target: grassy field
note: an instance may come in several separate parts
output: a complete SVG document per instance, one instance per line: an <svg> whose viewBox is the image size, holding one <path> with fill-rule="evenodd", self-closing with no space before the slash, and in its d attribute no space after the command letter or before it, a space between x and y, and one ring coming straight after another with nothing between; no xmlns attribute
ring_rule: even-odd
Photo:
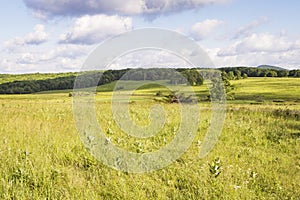
<svg viewBox="0 0 300 200"><path fill-rule="evenodd" d="M237 89L233 91L235 94L235 98L242 100L249 100L268 101L300 101L300 80L297 78L247 78L249 79L238 80L232 81L233 86Z"/></svg>
<svg viewBox="0 0 300 200"><path fill-rule="evenodd" d="M75 128L72 112L72 99L69 95L69 91L64 91L27 95L0 95L0 199L299 199L300 193L300 79L284 78L248 78L248 79L232 81L235 100L228 101L226 119L222 133L216 145L209 155L202 159L198 157L199 151L205 135L210 124L210 105L208 101L198 102L201 109L200 116L201 120L198 128L197 135L188 151L179 159L166 168L151 173L137 174L119 172L104 165L91 156L84 147ZM179 116L179 105L160 102L155 101L157 91L168 92L163 88L145 87L135 93L130 105L131 117L137 124L142 125L149 123L148 117L149 109L152 105L159 104L163 107L167 115L166 125L156 136L145 139L139 139L129 136L120 130L112 118L110 98L113 92L109 92L115 83L98 88L98 93L96 97L96 106L98 120L103 132L110 138L111 142L129 151L142 153L158 150L172 140L178 128ZM199 97L204 98L208 93L206 86L194 87Z"/></svg>

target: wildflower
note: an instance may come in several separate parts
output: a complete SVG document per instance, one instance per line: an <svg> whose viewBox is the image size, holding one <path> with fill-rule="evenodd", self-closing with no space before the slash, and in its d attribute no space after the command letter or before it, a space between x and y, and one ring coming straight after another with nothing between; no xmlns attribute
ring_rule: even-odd
<svg viewBox="0 0 300 200"><path fill-rule="evenodd" d="M216 158L212 164L209 164L209 170L212 176L216 177L215 178L219 176L221 172L221 162L219 158Z"/></svg>
<svg viewBox="0 0 300 200"><path fill-rule="evenodd" d="M111 138L109 136L107 139L106 137L105 144L107 144L111 142Z"/></svg>
<svg viewBox="0 0 300 200"><path fill-rule="evenodd" d="M199 139L197 142L197 146L201 146L201 141Z"/></svg>
<svg viewBox="0 0 300 200"><path fill-rule="evenodd" d="M252 178L256 178L257 174L256 172L252 171L251 170L250 177Z"/></svg>
<svg viewBox="0 0 300 200"><path fill-rule="evenodd" d="M234 189L237 190L241 188L241 186L236 185L235 184Z"/></svg>

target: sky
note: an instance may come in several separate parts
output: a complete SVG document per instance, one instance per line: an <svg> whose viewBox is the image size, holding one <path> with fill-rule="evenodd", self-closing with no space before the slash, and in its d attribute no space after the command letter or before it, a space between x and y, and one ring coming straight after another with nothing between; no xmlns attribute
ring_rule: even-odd
<svg viewBox="0 0 300 200"><path fill-rule="evenodd" d="M104 41L119 34L141 28L154 27L176 31L194 40L198 43L209 56L216 67L244 66L255 66L266 64L278 66L290 69L300 69L300 28L299 24L300 14L300 1L292 0L204 0L70 0L11 0L1 2L0 13L0 24L1 28L0 39L0 73L34 73L79 71L87 57L96 47ZM154 60L159 58L147 55L139 60L150 59Z"/></svg>

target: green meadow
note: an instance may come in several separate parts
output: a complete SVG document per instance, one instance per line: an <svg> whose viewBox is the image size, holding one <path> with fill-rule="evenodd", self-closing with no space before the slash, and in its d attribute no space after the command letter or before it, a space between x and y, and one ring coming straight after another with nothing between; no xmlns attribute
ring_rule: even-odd
<svg viewBox="0 0 300 200"><path fill-rule="evenodd" d="M267 77L263 78L251 78L240 80L231 81L236 89L234 92L236 99L254 100L265 101L300 101L300 80L297 78L274 78Z"/></svg>
<svg viewBox="0 0 300 200"><path fill-rule="evenodd" d="M178 159L167 167L150 173L136 174L117 171L103 164L91 155L84 147L75 127L72 111L72 97L68 97L72 90L44 92L34 94L14 95L0 95L0 199L188 199L299 199L300 195L300 78L248 78L231 81L233 88L229 93L232 97L226 104L226 117L223 129L218 141L210 153L205 157L200 159L198 155L210 124L211 106L207 96L209 92L205 85L192 87L199 98L200 116L200 121L196 135L190 148ZM137 125L144 126L150 123L148 117L151 106L158 104L166 111L166 120L165 125L155 136L148 138L135 138L124 133L113 120L110 101L116 82L108 84L98 87L95 102L97 118L102 130L113 144L132 152L141 153L157 151L173 140L180 123L180 105L164 102L158 93L165 95L169 93L168 89L152 83L139 88L131 97L130 108L130 117ZM136 86L133 82L120 90L129 90Z"/></svg>

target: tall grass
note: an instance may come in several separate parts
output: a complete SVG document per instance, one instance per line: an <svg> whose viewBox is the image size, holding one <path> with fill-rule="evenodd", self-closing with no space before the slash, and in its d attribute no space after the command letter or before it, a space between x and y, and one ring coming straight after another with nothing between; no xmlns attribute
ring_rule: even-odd
<svg viewBox="0 0 300 200"><path fill-rule="evenodd" d="M200 103L201 109L201 121L195 140L187 152L179 159L168 167L152 173L140 174L130 174L117 171L105 166L90 155L81 143L73 122L71 100L66 92L58 94L23 95L11 96L0 96L0 199L297 199L300 195L300 141L299 137L300 127L300 121L292 116L287 117L284 113L276 112L280 107L285 110L286 106L232 104L228 105L227 117L223 131L216 146L208 156L203 159L198 158L200 147L210 123L210 112L209 105ZM178 120L178 104L162 104L168 115L167 126L153 138L138 140L127 135L121 131L111 119L109 93L101 93L96 100L97 117L103 131L116 145L134 152L146 152L156 150L162 147L174 137ZM156 103L151 100L136 101L130 105L131 111L131 116L136 123L142 125L149 123L147 116L150 106ZM287 109L300 111L298 105L290 105Z"/></svg>

